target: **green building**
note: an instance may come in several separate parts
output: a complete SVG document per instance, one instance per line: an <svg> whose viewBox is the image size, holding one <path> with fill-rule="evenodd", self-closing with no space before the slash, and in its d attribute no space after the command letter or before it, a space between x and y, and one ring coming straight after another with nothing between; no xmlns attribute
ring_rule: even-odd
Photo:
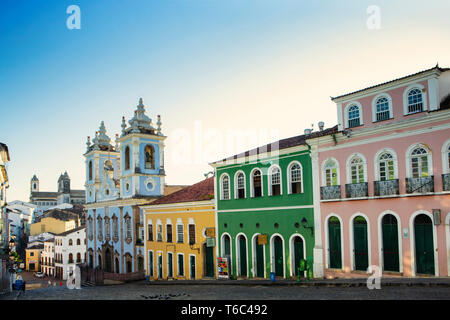
<svg viewBox="0 0 450 320"><path fill-rule="evenodd" d="M215 170L216 215L217 257L227 257L231 263L230 274L232 278L270 278L270 273L274 271L276 278L288 278L305 275L299 268L301 259L306 259L312 268L314 253L314 212L310 147L305 141L305 136L298 136L279 141L263 147L257 148L211 164Z"/></svg>

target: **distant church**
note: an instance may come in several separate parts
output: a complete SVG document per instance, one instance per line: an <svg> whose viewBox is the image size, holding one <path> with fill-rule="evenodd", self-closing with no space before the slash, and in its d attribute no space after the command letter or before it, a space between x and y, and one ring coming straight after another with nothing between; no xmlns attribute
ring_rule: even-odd
<svg viewBox="0 0 450 320"><path fill-rule="evenodd" d="M90 136L87 140L87 149L84 155L86 159L86 179L87 261L89 267L102 269L107 272L125 274L144 271L145 259L143 236L144 229L143 218L139 205L150 203L162 196L180 190L183 186L169 186L165 184L164 155L164 142L166 138L161 131L161 119L158 114L155 128L150 118L146 115L142 99L140 99L132 119L126 124L125 117L122 118L122 131L120 137L116 133L115 146L111 145L103 120L91 143Z"/></svg>
<svg viewBox="0 0 450 320"><path fill-rule="evenodd" d="M39 180L35 174L30 181L30 203L35 204L37 207L38 211L43 211L53 206L59 205L64 203L73 204L85 204L85 190L70 190L70 179L66 171L64 174L61 174L57 182L58 186L58 192L41 192L39 189Z"/></svg>

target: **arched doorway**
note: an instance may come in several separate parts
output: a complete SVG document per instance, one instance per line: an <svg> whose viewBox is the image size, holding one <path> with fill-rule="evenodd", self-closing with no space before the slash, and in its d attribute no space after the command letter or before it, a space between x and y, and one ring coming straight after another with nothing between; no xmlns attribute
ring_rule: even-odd
<svg viewBox="0 0 450 320"><path fill-rule="evenodd" d="M230 237L228 234L224 234L222 237L222 256L231 256L231 242Z"/></svg>
<svg viewBox="0 0 450 320"><path fill-rule="evenodd" d="M100 270L104 269L102 267L102 258L100 254L98 256L98 266Z"/></svg>
<svg viewBox="0 0 450 320"><path fill-rule="evenodd" d="M105 251L105 271L107 272L111 272L111 266L112 258L111 253L109 248L108 247Z"/></svg>
<svg viewBox="0 0 450 320"><path fill-rule="evenodd" d="M115 271L116 273L120 273L119 260L118 258L115 258Z"/></svg>
<svg viewBox="0 0 450 320"><path fill-rule="evenodd" d="M239 276L242 276L247 277L247 242L245 236L241 234L241 235L238 236L237 241L237 251L236 249L238 261L237 266L238 264L238 269L237 271Z"/></svg>
<svg viewBox="0 0 450 320"><path fill-rule="evenodd" d="M132 271L132 265L131 261L127 260L126 263L126 271L127 273L131 273Z"/></svg>
<svg viewBox="0 0 450 320"><path fill-rule="evenodd" d="M433 229L433 226L431 218L424 214L420 214L415 217L414 222L415 255L416 273L419 274L428 274L433 275L435 274L434 257Z"/></svg>
<svg viewBox="0 0 450 320"><path fill-rule="evenodd" d="M333 216L328 219L328 242L329 264L329 268L342 269L342 260L341 237L341 226L340 221L337 217Z"/></svg>
<svg viewBox="0 0 450 320"><path fill-rule="evenodd" d="M302 277L304 274L304 272L299 271L300 264L300 260L304 259L304 242L302 238L298 235L297 235L293 237L292 236L291 243L291 265L293 269L291 273L292 274L297 277L300 274Z"/></svg>
<svg viewBox="0 0 450 320"><path fill-rule="evenodd" d="M369 265L368 242L368 232L367 223L366 219L362 216L358 216L353 219L353 239L354 269L357 270L366 271Z"/></svg>
<svg viewBox="0 0 450 320"><path fill-rule="evenodd" d="M93 265L93 254L91 253L89 253L89 267L91 267L92 269Z"/></svg>
<svg viewBox="0 0 450 320"><path fill-rule="evenodd" d="M265 274L264 273L265 266L264 251L264 245L262 245L258 244L258 236L260 235L255 235L253 239L253 261L254 265L253 267L255 271L255 277L262 278L264 278Z"/></svg>
<svg viewBox="0 0 450 320"><path fill-rule="evenodd" d="M390 214L385 214L382 219L382 242L383 264L383 270L388 271L400 272L399 262L398 225L397 219L394 215Z"/></svg>
<svg viewBox="0 0 450 320"><path fill-rule="evenodd" d="M273 271L271 272L275 272L275 276L280 277L284 277L284 271L283 250L283 241L281 237L277 235L272 238L271 244L272 246L272 257Z"/></svg>

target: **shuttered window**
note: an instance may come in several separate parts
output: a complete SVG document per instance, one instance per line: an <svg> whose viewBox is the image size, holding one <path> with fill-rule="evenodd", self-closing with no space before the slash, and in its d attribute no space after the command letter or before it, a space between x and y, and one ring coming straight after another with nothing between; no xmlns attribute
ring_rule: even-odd
<svg viewBox="0 0 450 320"><path fill-rule="evenodd" d="M148 241L153 241L153 228L152 224L149 224L148 227Z"/></svg>
<svg viewBox="0 0 450 320"><path fill-rule="evenodd" d="M177 225L177 242L179 243L183 243L184 241L184 229L182 224L178 224L180 225Z"/></svg>

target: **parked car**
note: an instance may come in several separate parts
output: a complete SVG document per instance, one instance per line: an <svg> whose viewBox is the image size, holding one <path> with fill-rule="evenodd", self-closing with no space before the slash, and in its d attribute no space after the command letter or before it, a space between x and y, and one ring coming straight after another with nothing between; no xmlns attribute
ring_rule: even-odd
<svg viewBox="0 0 450 320"><path fill-rule="evenodd" d="M41 272L37 272L33 275L36 277L40 278L44 277L44 274Z"/></svg>

